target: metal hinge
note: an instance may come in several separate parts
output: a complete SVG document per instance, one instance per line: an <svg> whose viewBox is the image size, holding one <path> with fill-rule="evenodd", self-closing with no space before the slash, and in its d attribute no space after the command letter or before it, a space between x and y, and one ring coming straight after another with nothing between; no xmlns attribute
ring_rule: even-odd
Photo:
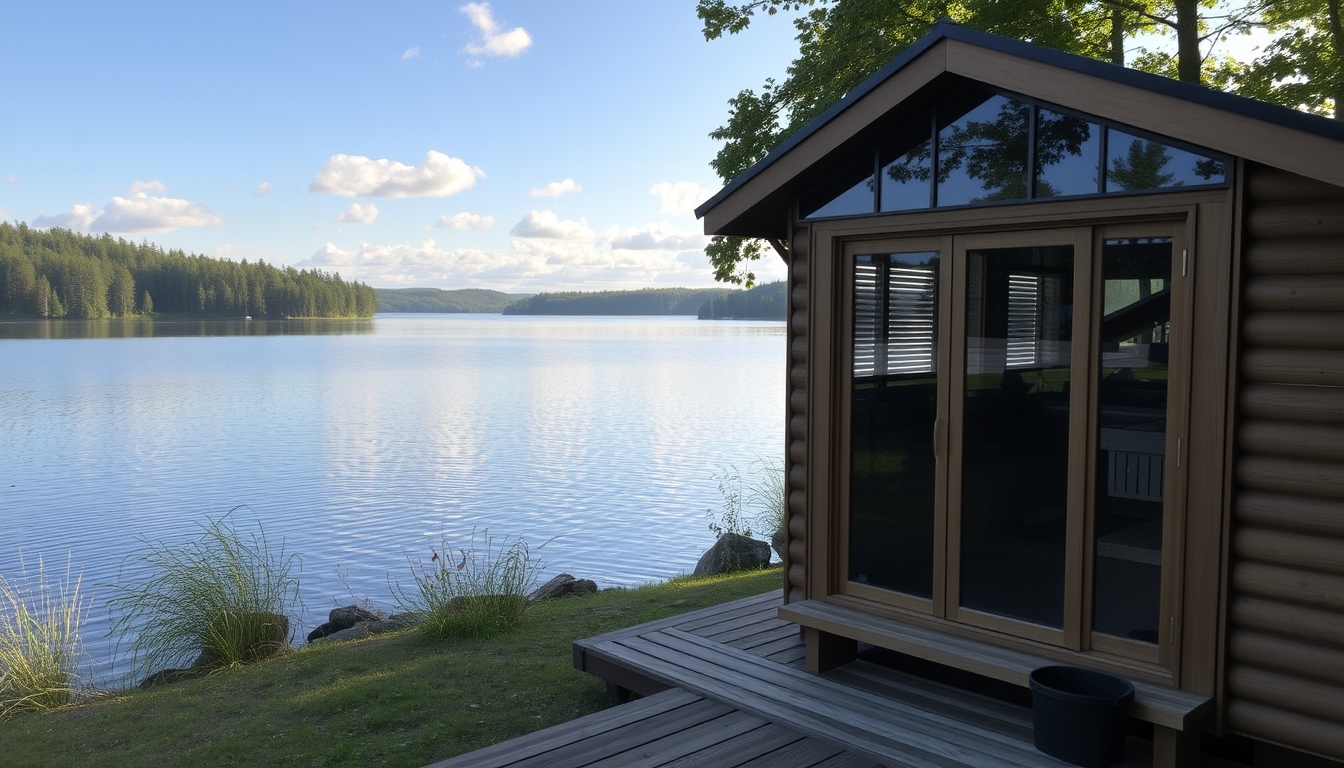
<svg viewBox="0 0 1344 768"><path fill-rule="evenodd" d="M1187 274L1188 260L1188 250L1183 248L1182 255L1182 277L1185 277Z"/></svg>

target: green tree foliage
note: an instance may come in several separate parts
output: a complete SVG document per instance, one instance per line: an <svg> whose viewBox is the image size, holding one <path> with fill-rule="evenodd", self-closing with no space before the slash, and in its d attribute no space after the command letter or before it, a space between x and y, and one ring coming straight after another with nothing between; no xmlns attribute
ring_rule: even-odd
<svg viewBox="0 0 1344 768"><path fill-rule="evenodd" d="M371 317L378 306L374 289L319 270L282 269L260 262L231 262L159 247L147 242L137 244L105 234L96 238L56 228L44 231L0 221L0 316L68 317L74 319L93 319L134 314L137 291L140 296L139 312L218 317L251 315L260 318L314 317L337 318Z"/></svg>
<svg viewBox="0 0 1344 768"><path fill-rule="evenodd" d="M1277 0L1264 13L1264 21L1269 30L1280 34L1264 50L1263 55L1240 73L1238 93L1323 115L1332 115L1337 120L1344 120L1344 13L1341 0Z"/></svg>

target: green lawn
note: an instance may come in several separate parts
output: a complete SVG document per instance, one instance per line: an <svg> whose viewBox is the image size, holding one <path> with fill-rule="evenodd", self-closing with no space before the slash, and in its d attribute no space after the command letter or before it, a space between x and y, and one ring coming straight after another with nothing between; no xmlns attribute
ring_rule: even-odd
<svg viewBox="0 0 1344 768"><path fill-rule="evenodd" d="M572 640L782 587L782 572L776 568L747 575L672 582L542 603L530 609L518 629L487 640L428 642L412 631L299 651L271 661L147 691L129 692L51 713L18 717L0 725L0 763L9 768L46 765L169 766L421 766L608 707L600 680L572 669Z"/></svg>

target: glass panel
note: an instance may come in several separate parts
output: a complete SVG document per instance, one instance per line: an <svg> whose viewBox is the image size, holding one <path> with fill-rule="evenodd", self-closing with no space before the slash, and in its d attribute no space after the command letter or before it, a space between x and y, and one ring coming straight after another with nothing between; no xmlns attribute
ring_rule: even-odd
<svg viewBox="0 0 1344 768"><path fill-rule="evenodd" d="M960 603L963 607L1062 628L1068 464L1070 353L1073 321L1073 247L1053 246L972 250L968 252L966 335L966 377L963 426Z"/></svg>
<svg viewBox="0 0 1344 768"><path fill-rule="evenodd" d="M1171 300L1172 243L1170 238L1107 239L1102 256L1104 299L1100 339L1099 416L1093 628L1098 632L1154 643L1158 640L1160 593Z"/></svg>
<svg viewBox="0 0 1344 768"><path fill-rule="evenodd" d="M849 579L926 598L932 595L935 459L933 433L937 407L937 293L939 256L935 251L857 256L854 267L854 324Z"/></svg>
<svg viewBox="0 0 1344 768"><path fill-rule="evenodd" d="M1038 110L1038 117L1035 141L1035 196L1041 198L1072 195L1097 194L1100 190L1099 171L1101 130L1098 125L1070 116L1042 108Z"/></svg>
<svg viewBox="0 0 1344 768"><path fill-rule="evenodd" d="M879 205L882 212L929 208L931 201L932 145L930 116L926 115L914 121L903 130L887 138L879 148L879 158L881 183Z"/></svg>
<svg viewBox="0 0 1344 768"><path fill-rule="evenodd" d="M800 202L802 214L805 219L858 214L872 214L875 209L874 153L871 149L852 160L837 172L802 196Z"/></svg>
<svg viewBox="0 0 1344 768"><path fill-rule="evenodd" d="M977 91L967 95L963 101L946 100L939 107L939 124L944 125L938 133L938 178L937 205L944 206L1025 199L1027 195L1027 158L1029 106L1005 97Z"/></svg>
<svg viewBox="0 0 1344 768"><path fill-rule="evenodd" d="M1226 177L1225 163L1153 141L1136 137L1111 128L1108 133L1106 192L1138 191L1181 186L1223 183Z"/></svg>

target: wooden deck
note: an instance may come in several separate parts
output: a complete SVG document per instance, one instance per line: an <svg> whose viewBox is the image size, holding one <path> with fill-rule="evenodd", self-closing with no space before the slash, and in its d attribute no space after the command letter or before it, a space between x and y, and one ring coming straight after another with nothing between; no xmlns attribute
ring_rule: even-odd
<svg viewBox="0 0 1344 768"><path fill-rule="evenodd" d="M634 691L646 698L441 763L432 768L464 766L753 766L852 768L872 766L919 768L1063 768L1065 764L1034 750L1030 710L860 660L818 676L807 672L798 625L777 618L782 594L774 592L575 642L575 667L603 678L613 689ZM1122 767L1151 766L1151 745L1131 738Z"/></svg>

